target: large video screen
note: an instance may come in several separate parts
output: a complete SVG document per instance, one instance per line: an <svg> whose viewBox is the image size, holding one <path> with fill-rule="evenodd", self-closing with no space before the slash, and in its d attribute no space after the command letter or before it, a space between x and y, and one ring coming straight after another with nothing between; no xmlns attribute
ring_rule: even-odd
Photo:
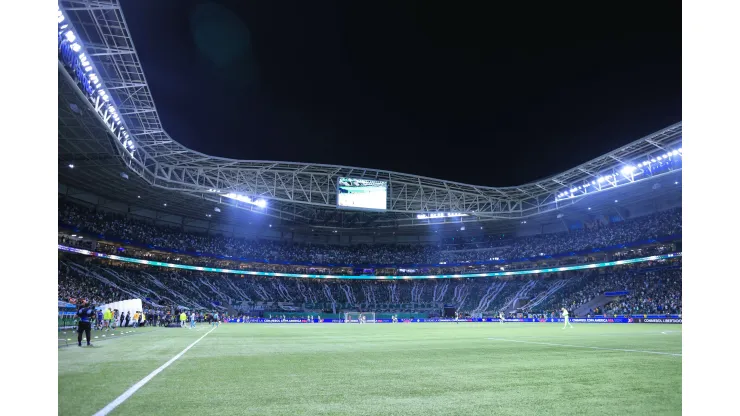
<svg viewBox="0 0 740 416"><path fill-rule="evenodd" d="M339 207L359 209L383 210L387 209L387 182L381 181L360 179L344 178L339 177L337 185L338 189L337 204Z"/></svg>

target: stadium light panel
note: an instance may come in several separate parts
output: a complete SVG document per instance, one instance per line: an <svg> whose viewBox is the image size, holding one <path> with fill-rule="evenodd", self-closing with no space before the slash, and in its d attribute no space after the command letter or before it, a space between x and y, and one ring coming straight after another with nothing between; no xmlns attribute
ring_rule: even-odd
<svg viewBox="0 0 740 416"><path fill-rule="evenodd" d="M62 24L66 19L58 3L57 15L59 35L65 34L59 37L59 47L62 52L62 61L68 68L72 69L71 75L77 78L78 83L83 91L92 102L98 114L112 132L120 138L125 131L114 105L101 106L99 100L109 103L111 98L102 86L100 79L84 51L78 35L70 27L68 23ZM133 145L127 146L121 139L120 143L124 147L132 158L135 150ZM75 54L68 54L69 49ZM81 66L83 72L78 71ZM128 140L128 134L124 137Z"/></svg>
<svg viewBox="0 0 740 416"><path fill-rule="evenodd" d="M74 165L72 164L67 165L70 167L68 168L74 168Z"/></svg>
<svg viewBox="0 0 740 416"><path fill-rule="evenodd" d="M629 165L622 168L621 173L626 176L631 174L637 169L633 166Z"/></svg>
<svg viewBox="0 0 740 416"><path fill-rule="evenodd" d="M267 203L264 199L260 199L255 202L255 206L256 205L261 208L265 208L267 204Z"/></svg>

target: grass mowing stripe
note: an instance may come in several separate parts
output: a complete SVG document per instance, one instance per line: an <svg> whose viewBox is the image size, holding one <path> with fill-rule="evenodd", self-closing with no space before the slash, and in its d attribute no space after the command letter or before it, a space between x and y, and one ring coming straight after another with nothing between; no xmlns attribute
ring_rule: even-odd
<svg viewBox="0 0 740 416"><path fill-rule="evenodd" d="M154 377L161 372L178 359L199 342L218 327L214 327L171 359L138 382L127 390L113 401L97 412L94 416L105 416L130 397Z"/></svg>
<svg viewBox="0 0 740 416"><path fill-rule="evenodd" d="M650 354L665 355L681 357L683 355L679 353L674 353L654 351L639 350L629 349L621 349L578 345L562 344L542 342L526 341L520 340L516 340L501 338L490 338L486 338L490 340L518 343L532 344L541 345L554 346L567 347L589 349L605 350L610 351L633 352Z"/></svg>

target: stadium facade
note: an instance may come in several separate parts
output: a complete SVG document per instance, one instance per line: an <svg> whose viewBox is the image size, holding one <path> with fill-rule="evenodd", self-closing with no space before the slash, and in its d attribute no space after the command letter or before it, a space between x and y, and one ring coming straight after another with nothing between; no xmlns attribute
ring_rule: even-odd
<svg viewBox="0 0 740 416"><path fill-rule="evenodd" d="M501 233L523 235L564 231L593 216L628 219L681 205L682 123L675 124L560 174L520 186L499 188L465 184L401 173L354 167L289 162L236 160L209 156L187 148L166 134L118 1L61 1L58 13L59 138L58 175L60 197L95 205L101 208L178 226L187 231L337 243L378 242L425 242L462 232L467 235ZM341 177L385 183L385 209L364 210L339 208L338 188Z"/></svg>

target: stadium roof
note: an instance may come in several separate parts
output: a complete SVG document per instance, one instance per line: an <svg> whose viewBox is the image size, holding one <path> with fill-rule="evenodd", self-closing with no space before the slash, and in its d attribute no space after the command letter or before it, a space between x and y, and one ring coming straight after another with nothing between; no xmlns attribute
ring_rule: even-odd
<svg viewBox="0 0 740 416"><path fill-rule="evenodd" d="M249 219L251 214L277 218L287 223L317 227L350 228L394 227L442 222L475 222L497 220L525 221L546 213L561 211L585 198L601 198L622 188L636 190L641 183L671 182L682 170L681 123L675 124L567 171L535 182L512 187L493 187L477 186L401 173L354 167L289 162L237 160L209 156L186 148L168 135L159 117L119 3L114 1L61 1L59 22L59 182L107 198L159 206L183 216L201 218L214 214L217 207L231 207ZM388 181L388 209L383 212L337 210L336 193L339 176ZM241 202L223 196L229 193L241 195L254 200L265 199L266 206ZM461 213L467 216L429 220L417 217L432 213Z"/></svg>

